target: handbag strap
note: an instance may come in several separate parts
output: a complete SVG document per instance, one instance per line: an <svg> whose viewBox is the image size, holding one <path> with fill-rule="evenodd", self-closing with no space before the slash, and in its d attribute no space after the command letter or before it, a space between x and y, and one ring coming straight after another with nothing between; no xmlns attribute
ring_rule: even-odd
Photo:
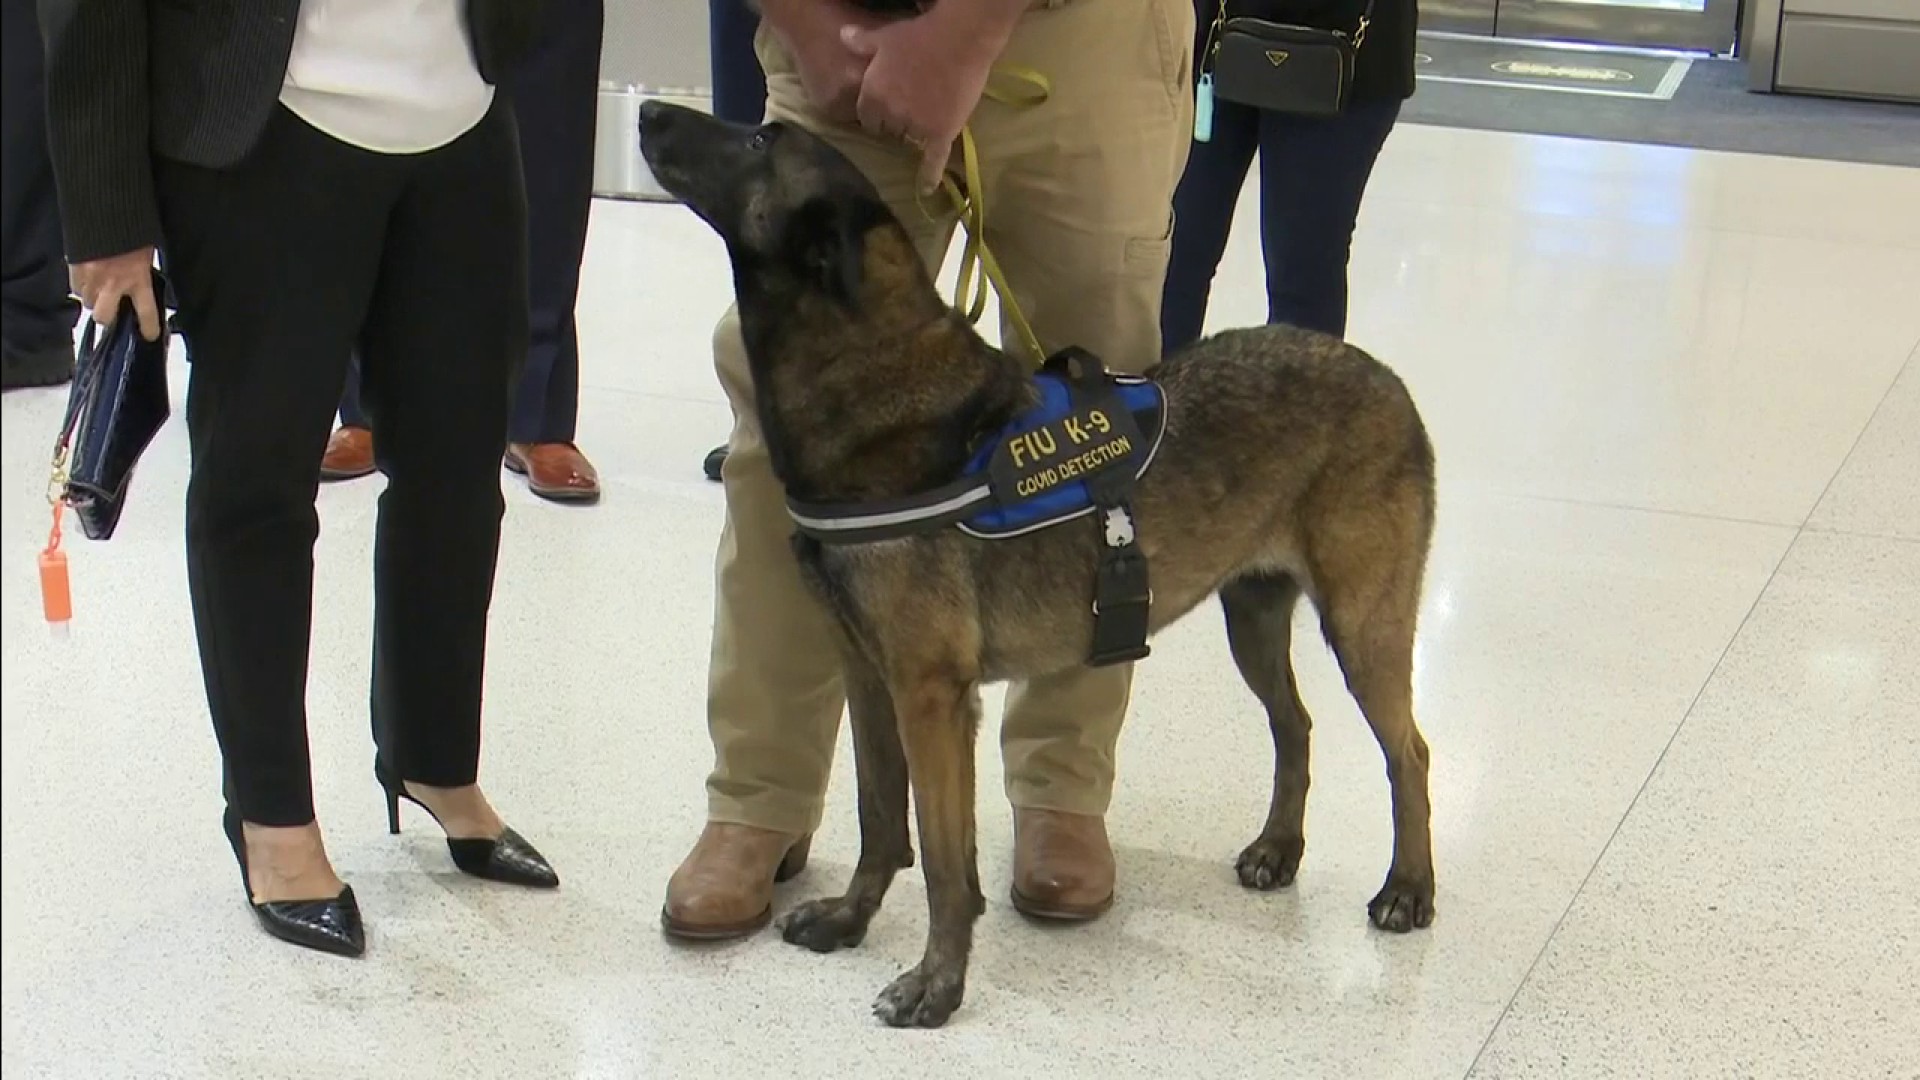
<svg viewBox="0 0 1920 1080"><path fill-rule="evenodd" d="M62 459L75 429L86 395L86 378L92 367L93 355L97 347L97 335L98 325L90 316L85 318L76 354L76 363L66 410L55 447L55 459Z"/></svg>

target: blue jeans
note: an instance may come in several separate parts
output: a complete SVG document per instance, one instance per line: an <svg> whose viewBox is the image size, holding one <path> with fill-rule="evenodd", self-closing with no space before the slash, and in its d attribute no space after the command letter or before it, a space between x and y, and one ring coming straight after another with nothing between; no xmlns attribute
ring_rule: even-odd
<svg viewBox="0 0 1920 1080"><path fill-rule="evenodd" d="M744 0L709 0L710 65L714 115L733 123L756 124L762 121L766 100L766 83L752 42L760 20Z"/></svg>
<svg viewBox="0 0 1920 1080"><path fill-rule="evenodd" d="M1260 217L1269 320L1344 336L1347 316L1347 261L1359 207L1375 161L1400 112L1400 100L1352 104L1338 117L1323 119L1268 112L1216 99L1211 141L1194 143L1175 201L1175 224L1161 320L1163 347L1170 352L1201 337L1213 277L1227 242L1239 195L1256 152L1260 161Z"/></svg>

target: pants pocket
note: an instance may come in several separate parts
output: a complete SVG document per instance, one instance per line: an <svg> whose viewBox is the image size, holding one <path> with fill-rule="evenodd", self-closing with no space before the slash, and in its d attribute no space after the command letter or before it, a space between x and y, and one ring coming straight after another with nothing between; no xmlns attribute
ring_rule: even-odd
<svg viewBox="0 0 1920 1080"><path fill-rule="evenodd" d="M1177 113L1189 107L1193 90L1194 42L1196 18L1194 6L1187 0L1147 0L1150 11L1147 17L1155 35L1159 59L1159 70L1170 102L1175 104Z"/></svg>
<svg viewBox="0 0 1920 1080"><path fill-rule="evenodd" d="M1169 205L1165 229L1158 236L1145 236L1129 238L1125 244L1123 253L1124 265L1129 274L1139 274L1164 275L1170 257L1174 225L1174 213Z"/></svg>

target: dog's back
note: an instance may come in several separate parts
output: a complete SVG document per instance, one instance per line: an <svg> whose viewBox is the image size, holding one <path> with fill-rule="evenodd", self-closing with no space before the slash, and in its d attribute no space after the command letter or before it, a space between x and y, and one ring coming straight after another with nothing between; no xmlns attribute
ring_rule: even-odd
<svg viewBox="0 0 1920 1080"><path fill-rule="evenodd" d="M1156 631L1182 616L1238 576L1288 574L1310 595L1320 592L1315 550L1371 542L1370 536L1388 531L1424 556L1433 516L1433 451L1405 385L1387 366L1336 338L1281 325L1220 332L1177 352L1151 372L1166 394L1167 427L1152 465L1131 496L1140 547L1148 559L1154 596L1152 622ZM1099 552L1083 528L1069 525L1010 540L954 540L975 548L969 576L979 582L987 668L996 678L1017 677L1079 662L1091 632L1083 616Z"/></svg>
<svg viewBox="0 0 1920 1080"><path fill-rule="evenodd" d="M1339 482L1340 476L1322 476L1323 469L1364 463L1370 468L1392 462L1420 477L1431 478L1434 456L1422 422L1403 381L1390 369L1359 348L1327 335L1280 324L1224 331L1198 341L1172 355L1151 373L1165 389L1169 404L1169 428L1161 474L1219 482L1222 497L1246 492L1250 487L1269 496L1278 490L1303 489L1308 482Z"/></svg>

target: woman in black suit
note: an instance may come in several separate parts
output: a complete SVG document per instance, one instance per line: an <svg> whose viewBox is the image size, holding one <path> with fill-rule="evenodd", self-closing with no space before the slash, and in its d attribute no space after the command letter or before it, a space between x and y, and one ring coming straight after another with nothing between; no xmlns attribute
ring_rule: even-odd
<svg viewBox="0 0 1920 1080"><path fill-rule="evenodd" d="M1194 142L1175 200L1175 228L1162 309L1162 345L1170 352L1201 337L1213 276L1224 251L1241 189L1256 154L1259 160L1260 223L1270 321L1344 335L1347 317L1347 262L1359 208L1376 159L1396 121L1404 100L1413 94L1418 0L1226 0L1226 13L1353 33L1365 14L1370 21L1356 56L1351 89L1345 111L1328 119L1283 114L1216 99L1210 140ZM1223 0L1197 0L1196 73L1206 70L1209 35Z"/></svg>
<svg viewBox="0 0 1920 1080"><path fill-rule="evenodd" d="M188 573L205 687L225 771L225 825L257 920L275 937L341 955L360 955L365 939L355 898L331 868L315 817L304 713L319 468L349 354L363 356L363 390L388 481L377 523L371 712L377 776L396 832L400 798L425 807L445 829L454 862L467 874L536 887L558 884L551 866L497 816L477 784L485 637L503 505L499 477L515 370L527 351L526 241L521 168L511 112L491 88L537 33L538 0L271 0L215 5L42 0L48 63L49 130L75 290L102 321L131 299L149 339L163 333L149 270L160 247L193 359L185 413L193 458L186 510Z"/></svg>

